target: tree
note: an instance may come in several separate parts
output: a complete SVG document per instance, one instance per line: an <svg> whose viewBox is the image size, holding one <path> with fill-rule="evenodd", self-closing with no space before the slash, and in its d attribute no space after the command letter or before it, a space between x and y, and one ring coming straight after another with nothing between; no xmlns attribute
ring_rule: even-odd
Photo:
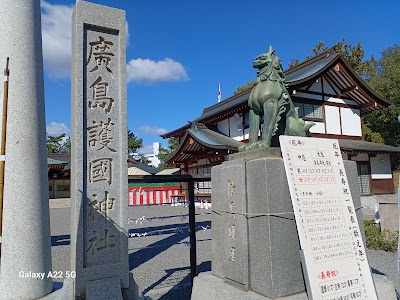
<svg viewBox="0 0 400 300"><path fill-rule="evenodd" d="M377 60L373 57L369 60L365 62L364 79L371 88L393 104L386 109L382 110L375 110L363 117L364 124L370 129L372 133L380 134L386 144L398 147L400 144L400 124L398 121L398 117L400 114L400 49L398 45L395 45L384 50L381 58Z"/></svg>
<svg viewBox="0 0 400 300"><path fill-rule="evenodd" d="M356 46L350 45L352 44L347 44L345 43L345 39L343 38L341 42L337 43L334 47L334 48L336 52L341 54L351 66L355 71L358 75L363 75L364 69L364 62L362 62L362 60L364 56L365 51L363 50L360 42L358 42Z"/></svg>
<svg viewBox="0 0 400 300"><path fill-rule="evenodd" d="M66 140L61 146L59 150L59 153L71 153L71 141L69 136Z"/></svg>
<svg viewBox="0 0 400 300"><path fill-rule="evenodd" d="M162 162L161 163L159 166L160 169L172 168L174 166L167 166L164 162L165 159L172 153L176 150L179 144L179 142L177 138L169 138L168 141L168 146L167 148L161 147L159 149L158 159Z"/></svg>
<svg viewBox="0 0 400 300"><path fill-rule="evenodd" d="M128 129L128 152L131 153L135 153L137 149L139 149L143 147L143 139L141 138L137 138L137 136L132 132Z"/></svg>
<svg viewBox="0 0 400 300"><path fill-rule="evenodd" d="M380 59L376 60L373 57L369 60L365 62L365 71L364 78L367 83L372 89L398 107L400 104L400 48L397 44L388 48L383 51Z"/></svg>
<svg viewBox="0 0 400 300"><path fill-rule="evenodd" d="M374 132L369 128L367 124L362 123L362 129L364 137L365 142L366 141L380 144L384 144L385 143L384 139L380 133Z"/></svg>
<svg viewBox="0 0 400 300"><path fill-rule="evenodd" d="M364 54L364 50L363 50L360 42L358 42L356 46L346 43L344 37L340 42L336 43L333 47L336 52L341 54L349 63L354 70L362 77L364 69L364 64L362 61ZM329 49L322 40L316 44L314 48L311 49L314 55L310 55L306 57L304 61L310 60L315 56L320 54L325 51ZM255 83L255 80L237 88L234 92L235 95L245 90L249 89L253 87ZM289 64L289 69L300 64L300 60L294 57Z"/></svg>
<svg viewBox="0 0 400 300"><path fill-rule="evenodd" d="M356 72L358 75L363 75L364 68L364 64L362 60L364 56L364 50L363 50L360 42L358 42L356 46L346 43L344 37L342 40L333 46L335 52L340 53L346 60ZM306 57L304 61L309 60L315 56L329 49L322 40L311 50L315 54ZM296 58L291 60L291 62L289 65L290 68L300 64L300 61Z"/></svg>
<svg viewBox="0 0 400 300"><path fill-rule="evenodd" d="M60 151L65 143L62 143L62 142L66 135L64 133L58 136L47 136L47 153L61 153Z"/></svg>

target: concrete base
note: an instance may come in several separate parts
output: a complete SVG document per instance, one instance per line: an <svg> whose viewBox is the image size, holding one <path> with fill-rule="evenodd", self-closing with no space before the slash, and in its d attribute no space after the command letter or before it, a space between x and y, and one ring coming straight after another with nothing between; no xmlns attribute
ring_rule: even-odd
<svg viewBox="0 0 400 300"><path fill-rule="evenodd" d="M86 299L112 299L135 300L151 300L150 298L143 296L138 286L133 278L133 274L131 272L129 275L129 288L120 290L120 292L116 293L120 296L118 298L114 298L110 294L108 289L102 294L103 298L97 296L93 297L88 296ZM68 300L75 299L74 294L74 281L70 278L65 280L62 288L44 297L40 298L40 300ZM116 283L118 284L120 288L120 284Z"/></svg>
<svg viewBox="0 0 400 300"><path fill-rule="evenodd" d="M379 300L395 300L397 299L396 292L394 286L394 285L391 281L390 282L386 276L378 274L372 274L376 290L378 297Z"/></svg>
<svg viewBox="0 0 400 300"><path fill-rule="evenodd" d="M307 294L303 292L303 293L296 294L280 298L269 298L254 292L242 290L227 283L222 279L211 274L211 272L204 272L195 277L192 292L191 300L235 300L239 299L244 300L271 300L275 299L284 300L308 300ZM386 276L377 274L373 274L373 279L379 300L396 300L397 298L393 283L388 280Z"/></svg>
<svg viewBox="0 0 400 300"><path fill-rule="evenodd" d="M211 274L211 272L204 272L195 277L192 292L191 300L238 300L236 299L245 300L271 300L275 299L266 297L254 292L250 291L246 291L239 288L233 286L229 284L222 279ZM278 298L281 300L308 300L306 293L305 292L297 294Z"/></svg>

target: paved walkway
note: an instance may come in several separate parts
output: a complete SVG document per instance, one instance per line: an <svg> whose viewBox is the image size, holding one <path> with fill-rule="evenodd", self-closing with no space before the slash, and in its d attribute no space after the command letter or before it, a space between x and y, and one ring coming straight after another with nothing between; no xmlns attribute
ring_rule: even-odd
<svg viewBox="0 0 400 300"><path fill-rule="evenodd" d="M49 199L49 202L50 208L66 208L71 206L71 198L58 198L56 199Z"/></svg>

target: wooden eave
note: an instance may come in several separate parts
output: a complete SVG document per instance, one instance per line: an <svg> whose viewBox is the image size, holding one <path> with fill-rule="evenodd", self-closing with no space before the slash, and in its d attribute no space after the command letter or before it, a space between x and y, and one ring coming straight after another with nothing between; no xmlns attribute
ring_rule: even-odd
<svg viewBox="0 0 400 300"><path fill-rule="evenodd" d="M226 145L211 145L204 142L200 140L193 134L188 130L187 130L185 135L178 147L165 161L166 164L172 165L176 165L184 163L189 163L197 161L198 159L224 155L230 151L237 152L237 148Z"/></svg>
<svg viewBox="0 0 400 300"><path fill-rule="evenodd" d="M302 92L306 92L300 88L311 84L321 77L326 77L326 78L330 84L334 85L334 89L339 91L337 97L355 101L363 112L367 112L380 107L388 107L391 103L373 91L359 76L351 67L349 63L341 55L337 55L337 57L328 63L317 72L313 73L312 75L297 81L293 81L289 82L289 88L291 91L297 89ZM328 51L285 72L285 75L297 70L308 65L316 62L328 54Z"/></svg>
<svg viewBox="0 0 400 300"><path fill-rule="evenodd" d="M329 83L335 87L334 89L338 91L338 95L330 95L338 98L347 99L355 101L363 112L368 112L378 108L388 107L391 103L373 91L355 72L351 67L349 63L344 59L342 55L336 53L332 47L326 51L285 71L284 74L287 75L299 70L326 58L330 55L334 55L334 58L319 70L300 80L288 82L290 94L294 90L298 90L302 92L307 92L301 89L312 85L318 78L322 77L326 78ZM209 124L213 124L221 120L229 118L235 114L244 111L249 107L246 99L233 106L229 106L230 102L234 101L239 97L250 94L251 88L237 94L218 103L204 109L202 115L194 121ZM161 136L165 138L184 136L186 130L190 128L190 123L184 126ZM227 104L228 107L222 111L217 109ZM214 114L206 115L214 110L216 110ZM340 71L335 71L336 65Z"/></svg>
<svg viewBox="0 0 400 300"><path fill-rule="evenodd" d="M183 126L177 129L162 135L160 135L161 137L165 139L166 138L172 138L172 137L176 138L180 137L184 135L187 129L189 129L191 125L190 126L190 122L189 124Z"/></svg>

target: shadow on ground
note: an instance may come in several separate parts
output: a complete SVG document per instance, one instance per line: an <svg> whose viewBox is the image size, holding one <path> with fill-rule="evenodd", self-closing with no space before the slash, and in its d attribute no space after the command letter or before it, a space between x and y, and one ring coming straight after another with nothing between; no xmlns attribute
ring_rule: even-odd
<svg viewBox="0 0 400 300"><path fill-rule="evenodd" d="M133 229L129 230L129 235L135 234L142 235L146 233L150 233L145 236L160 235L167 235L174 234L167 237L145 247L133 253L129 254L129 269L131 270L150 260L162 252L177 244L182 243L183 240L189 238L189 231L187 230L188 224L169 224L171 225ZM203 228L211 228L211 221L205 221L203 222L196 222L196 231L200 231ZM134 238L140 238L142 237L135 236Z"/></svg>

